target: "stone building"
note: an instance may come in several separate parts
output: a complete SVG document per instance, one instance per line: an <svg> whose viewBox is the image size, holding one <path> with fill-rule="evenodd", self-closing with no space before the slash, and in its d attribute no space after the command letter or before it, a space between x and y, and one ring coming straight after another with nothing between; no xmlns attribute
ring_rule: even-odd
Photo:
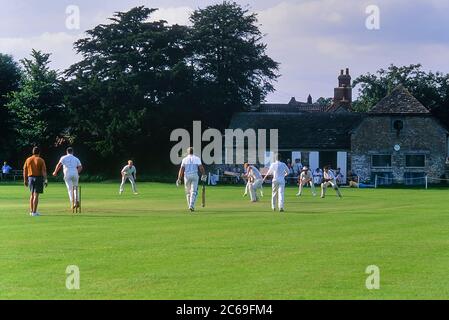
<svg viewBox="0 0 449 320"><path fill-rule="evenodd" d="M395 182L399 183L414 184L426 175L439 179L445 172L445 164L448 153L448 132L431 114L429 110L425 107L402 86L397 86L388 96L384 98L367 113L362 120L353 130L351 134L351 168L365 180L369 179L373 180L376 175L382 178L381 182L386 183Z"/></svg>
<svg viewBox="0 0 449 320"><path fill-rule="evenodd" d="M350 170L359 175L362 181L373 181L377 174L379 183L398 183L415 184L422 183L425 175L434 178L441 178L445 173L445 163L448 156L448 131L427 109L402 86L399 86L366 113L351 112L352 95L351 80L348 68L345 73L342 69L338 79L338 85L334 90L334 98L331 106L324 106L313 103L311 97L305 102L297 102L293 97L288 104L260 104L254 107L248 112L240 112L233 115L229 129L279 129L279 150L284 160L288 158L293 162L298 158L313 169L329 164L334 168L340 168L344 176ZM271 153L267 152L263 166L270 163Z"/></svg>

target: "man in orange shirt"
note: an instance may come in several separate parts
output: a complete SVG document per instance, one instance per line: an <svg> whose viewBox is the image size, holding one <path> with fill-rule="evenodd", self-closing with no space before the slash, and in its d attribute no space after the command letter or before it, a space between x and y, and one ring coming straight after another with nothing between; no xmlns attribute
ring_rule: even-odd
<svg viewBox="0 0 449 320"><path fill-rule="evenodd" d="M30 216L39 216L37 209L39 201L39 194L43 193L44 189L44 184L46 188L48 183L47 178L47 173L45 161L40 157L40 151L38 147L34 147L32 153L34 154L26 160L23 169L24 185L29 188L31 193L30 200Z"/></svg>

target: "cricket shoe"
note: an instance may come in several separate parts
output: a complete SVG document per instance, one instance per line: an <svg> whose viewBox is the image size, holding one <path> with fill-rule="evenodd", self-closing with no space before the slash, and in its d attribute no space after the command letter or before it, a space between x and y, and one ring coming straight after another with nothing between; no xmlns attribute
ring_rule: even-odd
<svg viewBox="0 0 449 320"><path fill-rule="evenodd" d="M284 212L284 209L282 208L278 211L280 212Z"/></svg>
<svg viewBox="0 0 449 320"><path fill-rule="evenodd" d="M194 212L196 210L192 207L191 207L188 209L192 212Z"/></svg>
<svg viewBox="0 0 449 320"><path fill-rule="evenodd" d="M39 216L42 215L38 212L34 212L36 213L31 213L32 218L33 217Z"/></svg>
<svg viewBox="0 0 449 320"><path fill-rule="evenodd" d="M301 193L297 193L296 196L301 196Z"/></svg>

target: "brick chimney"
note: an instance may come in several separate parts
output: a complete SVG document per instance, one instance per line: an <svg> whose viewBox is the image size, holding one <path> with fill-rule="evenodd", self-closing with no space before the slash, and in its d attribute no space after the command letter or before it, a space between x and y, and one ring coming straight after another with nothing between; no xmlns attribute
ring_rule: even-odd
<svg viewBox="0 0 449 320"><path fill-rule="evenodd" d="M338 86L334 90L334 98L333 102L334 106L333 110L343 109L347 111L351 111L352 98L352 94L351 77L349 72L349 68L346 68L346 70L341 69L338 79Z"/></svg>

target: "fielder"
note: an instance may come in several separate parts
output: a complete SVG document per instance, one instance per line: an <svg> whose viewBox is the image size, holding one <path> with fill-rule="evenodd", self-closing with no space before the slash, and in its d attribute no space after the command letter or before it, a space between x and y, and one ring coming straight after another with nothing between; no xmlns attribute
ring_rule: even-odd
<svg viewBox="0 0 449 320"><path fill-rule="evenodd" d="M133 194L136 195L138 194L136 184L136 169L134 165L132 160L129 160L127 165L121 170L122 180L119 191L120 196L124 191L124 186L127 180L129 180L131 184L132 188Z"/></svg>
<svg viewBox="0 0 449 320"><path fill-rule="evenodd" d="M63 167L64 179L68 192L70 203L73 208L79 208L78 192L73 192L74 188L77 188L79 183L79 175L82 170L82 165L79 159L73 155L74 151L70 146L66 151L66 155L61 157L53 173L53 176L57 176L60 169Z"/></svg>
<svg viewBox="0 0 449 320"><path fill-rule="evenodd" d="M307 166L304 166L298 179L299 187L299 192L295 195L297 196L301 196L302 192L304 186L310 185L311 190L313 196L316 196L315 186L313 181L313 177L311 172Z"/></svg>
<svg viewBox="0 0 449 320"><path fill-rule="evenodd" d="M264 182L268 176L272 176L272 199L271 203L273 212L276 210L276 203L280 212L284 212L284 200L285 182L285 178L289 173L289 169L285 163L279 161L281 155L277 154L276 157L276 161L271 164L269 169L264 178L263 181Z"/></svg>
<svg viewBox="0 0 449 320"><path fill-rule="evenodd" d="M199 180L198 171L199 169L201 173L201 181L206 182L207 180L207 175L205 174L205 170L201 162L200 158L194 155L194 150L191 146L187 150L187 155L182 161L180 169L178 173L178 178L176 184L178 187L181 183L181 179L184 178L185 190L186 197L188 208L191 212L194 212L196 199L198 192L198 184Z"/></svg>
<svg viewBox="0 0 449 320"><path fill-rule="evenodd" d="M327 167L324 167L323 179L324 181L321 185L321 198L325 197L326 190L328 186L331 186L336 190L337 196L341 198L342 196L337 184L335 174L330 170L329 166L325 166Z"/></svg>
<svg viewBox="0 0 449 320"><path fill-rule="evenodd" d="M259 170L254 166L247 163L244 164L245 171L245 175L248 179L247 188L246 190L250 190L249 191L251 202L256 202L258 201L257 192L260 188L261 195L263 195L263 190L262 192L263 184L263 179L261 174Z"/></svg>

